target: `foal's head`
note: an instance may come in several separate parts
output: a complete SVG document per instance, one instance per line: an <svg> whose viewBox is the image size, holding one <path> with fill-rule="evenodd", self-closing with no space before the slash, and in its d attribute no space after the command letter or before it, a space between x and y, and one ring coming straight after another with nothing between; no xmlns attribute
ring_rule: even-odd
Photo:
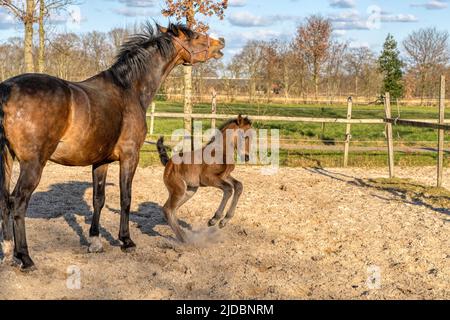
<svg viewBox="0 0 450 320"><path fill-rule="evenodd" d="M234 149L238 151L238 155L243 156L246 162L250 162L250 150L252 134L252 123L250 119L241 115L240 115L235 119L233 119L224 124L221 129L222 133L227 136L227 138L231 137L232 141L228 141L233 144Z"/></svg>
<svg viewBox="0 0 450 320"><path fill-rule="evenodd" d="M179 58L184 65L192 65L196 63L206 62L211 59L220 59L223 55L222 50L225 46L225 41L223 38L215 39L206 34L195 32L182 25L176 24L171 24L166 28L158 26L159 31L171 36L173 44L178 52Z"/></svg>

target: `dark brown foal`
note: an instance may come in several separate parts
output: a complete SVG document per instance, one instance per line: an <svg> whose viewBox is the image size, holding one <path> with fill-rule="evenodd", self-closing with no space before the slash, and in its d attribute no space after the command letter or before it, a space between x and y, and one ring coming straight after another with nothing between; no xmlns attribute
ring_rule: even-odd
<svg viewBox="0 0 450 320"><path fill-rule="evenodd" d="M217 143L215 147L210 148L205 152L212 142L218 141L216 136L209 144L200 150L179 155L176 162L173 157L170 161L166 149L163 143L163 138L160 138L157 145L161 160L165 167L164 182L169 192L169 197L163 208L166 219L180 241L186 242L187 238L185 233L178 223L176 215L177 210L194 196L199 187L214 187L223 190L223 197L218 209L209 223L210 227L215 226L220 220L219 227L223 229L234 215L238 202L243 191L243 184L231 176L235 168L235 153L237 149L239 136L241 134L245 140L245 160L249 161L249 139L246 135L247 131L251 129L251 121L247 118L240 116L236 119L233 119L227 122L220 128L221 142ZM207 152L220 162L205 161L204 156ZM232 202L224 218L224 211L231 197L233 197ZM201 163L195 163L193 159L201 159Z"/></svg>

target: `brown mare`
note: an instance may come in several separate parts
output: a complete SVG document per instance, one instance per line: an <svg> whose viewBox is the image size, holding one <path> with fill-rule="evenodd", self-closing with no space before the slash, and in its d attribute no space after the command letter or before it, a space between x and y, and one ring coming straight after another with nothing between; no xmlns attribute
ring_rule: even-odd
<svg viewBox="0 0 450 320"><path fill-rule="evenodd" d="M218 209L213 217L208 223L210 227L214 226L220 221L219 227L223 229L234 215L239 199L243 191L243 186L241 182L233 178L231 175L235 168L234 156L238 146L238 139L245 137L245 161L249 162L249 139L245 132L251 129L252 125L251 121L246 117L239 116L239 118L228 120L220 129L221 140L211 149L210 154L215 157L217 154L221 159L221 161L210 161L206 162L203 156L206 148L217 140L217 137L213 138L207 146L199 150L192 152L179 155L184 159L188 159L188 161L174 161L174 159L169 159L163 138L160 138L157 144L158 149L162 163L165 167L164 178L164 182L169 192L169 197L163 208L166 220L173 230L180 241L186 242L187 238L185 233L178 223L176 216L176 211L183 205L193 197L200 187L214 187L223 190L223 198ZM227 204L232 195L234 197L224 219L223 214ZM202 160L194 163L194 158Z"/></svg>
<svg viewBox="0 0 450 320"><path fill-rule="evenodd" d="M120 160L120 186L121 208L119 238L124 252L136 247L130 237L129 218L132 182L139 159L139 153L147 133L146 111L160 85L175 66L182 64L189 65L223 57L224 39L217 40L193 31L182 25L170 24L168 28L147 26L142 34L134 35L123 45L115 63L107 70L85 81L76 83L41 74L26 74L15 77L0 84L0 209L2 213L3 240L3 251L6 259L13 259L25 271L34 267L27 245L25 227L25 217L30 197L39 183L44 167L48 160L67 166L92 166L94 190L93 203L94 212L90 233L91 241L90 252L97 252L102 250L99 234L99 219L105 200L105 181L109 164ZM10 194L10 177L14 158L20 163L20 174L14 191ZM14 251L12 255L13 239Z"/></svg>

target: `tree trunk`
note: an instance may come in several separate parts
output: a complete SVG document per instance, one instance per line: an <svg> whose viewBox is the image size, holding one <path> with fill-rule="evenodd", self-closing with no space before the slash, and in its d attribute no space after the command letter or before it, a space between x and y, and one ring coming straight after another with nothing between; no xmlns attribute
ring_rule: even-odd
<svg viewBox="0 0 450 320"><path fill-rule="evenodd" d="M24 43L24 56L25 70L28 74L34 72L33 51L33 34L34 12L34 0L27 0L26 5L26 15L24 18L24 26L25 30Z"/></svg>
<svg viewBox="0 0 450 320"><path fill-rule="evenodd" d="M421 76L421 106L425 105L424 104L425 96L425 85L426 77L424 71Z"/></svg>
<svg viewBox="0 0 450 320"><path fill-rule="evenodd" d="M192 129L192 120L191 115L193 110L192 99L192 66L184 66L184 112L185 116L184 121L184 127L187 132L191 133Z"/></svg>
<svg viewBox="0 0 450 320"><path fill-rule="evenodd" d="M45 69L45 32L44 25L45 5L44 0L40 0L39 19L39 43L38 64L38 72L40 73L44 73Z"/></svg>
<svg viewBox="0 0 450 320"><path fill-rule="evenodd" d="M315 96L315 100L318 101L319 91L319 76L318 71L315 67L313 78L314 84Z"/></svg>
<svg viewBox="0 0 450 320"><path fill-rule="evenodd" d="M185 115L184 120L184 127L186 131L192 134L192 120L191 116L193 108L192 101L192 66L184 66L184 111ZM195 19L195 15L194 8L192 7L188 9L186 17L187 26L191 29L195 26L196 22ZM192 140L192 148L193 146L193 138Z"/></svg>
<svg viewBox="0 0 450 320"><path fill-rule="evenodd" d="M250 80L250 100L249 102L251 103L255 101L256 87L256 79L255 81L252 77Z"/></svg>

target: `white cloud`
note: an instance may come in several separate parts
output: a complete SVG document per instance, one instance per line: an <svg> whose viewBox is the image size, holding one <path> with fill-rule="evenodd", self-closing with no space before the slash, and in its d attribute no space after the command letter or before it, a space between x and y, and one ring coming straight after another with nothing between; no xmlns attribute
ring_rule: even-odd
<svg viewBox="0 0 450 320"><path fill-rule="evenodd" d="M272 24L274 22L270 19L265 17L260 16L256 16L251 13L244 11L240 11L238 12L232 13L228 18L229 22L234 25L236 26L245 27L255 27L268 26Z"/></svg>
<svg viewBox="0 0 450 320"><path fill-rule="evenodd" d="M230 7L244 7L246 4L246 0L230 0L229 3L228 3Z"/></svg>
<svg viewBox="0 0 450 320"><path fill-rule="evenodd" d="M330 2L330 6L334 8L347 9L356 7L356 5L355 0L331 0Z"/></svg>
<svg viewBox="0 0 450 320"><path fill-rule="evenodd" d="M415 7L422 7L427 9L428 10L440 10L448 8L448 5L447 0L430 0L425 3L417 4L413 4L410 6Z"/></svg>
<svg viewBox="0 0 450 320"><path fill-rule="evenodd" d="M367 15L361 15L359 11L354 9L352 10L348 10L333 14L332 13L329 17L333 24L334 29L339 30L369 30L373 29L373 24L377 22L383 23L411 23L418 22L418 18L414 15L410 14L395 14L379 11L381 12L375 13L379 16Z"/></svg>
<svg viewBox="0 0 450 320"><path fill-rule="evenodd" d="M12 16L8 14L1 10L0 11L0 30L2 30L11 29L15 27L17 23L16 22Z"/></svg>

